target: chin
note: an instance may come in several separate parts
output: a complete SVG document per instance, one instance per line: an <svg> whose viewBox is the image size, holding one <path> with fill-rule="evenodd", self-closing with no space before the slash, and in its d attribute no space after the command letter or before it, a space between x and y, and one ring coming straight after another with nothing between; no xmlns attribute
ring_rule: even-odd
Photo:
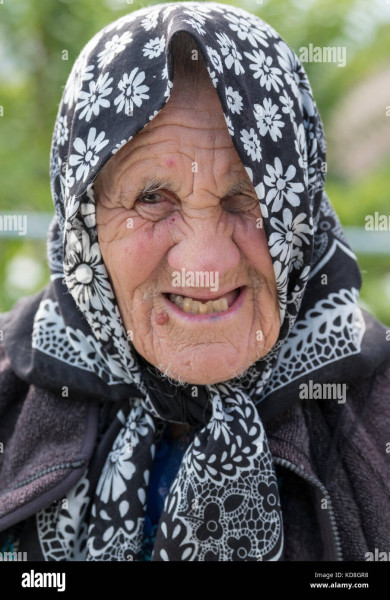
<svg viewBox="0 0 390 600"><path fill-rule="evenodd" d="M226 358L223 362L220 357L216 356L217 350L213 349L207 352L200 350L196 352L189 353L188 362L183 355L179 364L165 363L158 366L159 370L171 379L180 383L186 383L194 385L209 385L217 383L222 383L242 374L248 367L251 363L240 361L233 361L233 365L228 363Z"/></svg>

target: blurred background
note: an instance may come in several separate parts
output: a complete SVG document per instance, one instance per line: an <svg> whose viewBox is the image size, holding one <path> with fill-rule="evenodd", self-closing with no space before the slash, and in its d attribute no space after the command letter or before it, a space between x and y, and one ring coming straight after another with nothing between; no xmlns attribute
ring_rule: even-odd
<svg viewBox="0 0 390 600"><path fill-rule="evenodd" d="M263 18L279 32L299 56L301 46L346 47L346 66L340 67L335 63L304 62L324 124L328 147L328 169L326 189L357 255L363 278L361 305L390 327L390 231L365 231L366 215L386 215L390 217L390 0L237 0L228 3L245 9ZM19 297L31 294L43 287L49 279L46 257L46 230L53 210L49 179L49 156L52 132L63 89L74 61L85 43L103 26L125 14L156 2L120 0L0 0L0 214L28 214L28 233L20 237L17 232L0 231L0 312L7 311Z"/></svg>

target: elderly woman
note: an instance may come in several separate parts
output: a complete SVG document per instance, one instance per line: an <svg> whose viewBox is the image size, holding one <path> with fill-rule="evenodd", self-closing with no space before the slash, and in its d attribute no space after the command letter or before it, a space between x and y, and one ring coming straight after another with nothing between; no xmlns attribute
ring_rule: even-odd
<svg viewBox="0 0 390 600"><path fill-rule="evenodd" d="M69 77L59 109L52 145L51 178L56 214L49 233L50 284L37 296L20 300L9 314L1 316L1 397L0 546L3 552L25 551L29 560L151 560L160 561L365 560L370 552L390 549L389 443L390 347L384 327L357 307L361 274L324 189L325 147L322 126L305 72L292 51L268 24L240 9L215 3L178 2L143 8L105 27L84 47Z"/></svg>

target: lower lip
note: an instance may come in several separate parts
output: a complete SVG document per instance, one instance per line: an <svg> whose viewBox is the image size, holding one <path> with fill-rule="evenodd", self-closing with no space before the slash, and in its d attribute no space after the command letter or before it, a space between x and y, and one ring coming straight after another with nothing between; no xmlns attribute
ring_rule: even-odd
<svg viewBox="0 0 390 600"><path fill-rule="evenodd" d="M226 311L218 313L195 314L191 313L187 313L178 308L176 304L175 304L169 300L163 295L164 302L168 305L169 309L178 316L187 320L200 322L201 321L220 320L228 318L236 313L241 307L245 299L247 292L247 287L242 287L239 294L231 306Z"/></svg>

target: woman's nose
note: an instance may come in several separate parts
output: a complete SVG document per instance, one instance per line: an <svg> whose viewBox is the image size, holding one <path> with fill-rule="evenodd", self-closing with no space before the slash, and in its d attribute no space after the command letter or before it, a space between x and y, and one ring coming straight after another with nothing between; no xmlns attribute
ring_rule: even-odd
<svg viewBox="0 0 390 600"><path fill-rule="evenodd" d="M193 219L186 231L186 235L176 244L170 250L168 254L168 263L170 268L174 271L180 270L184 268L186 271L201 272L218 273L219 281L223 282L228 276L236 270L240 262L240 252L227 229L225 225L201 219Z"/></svg>

